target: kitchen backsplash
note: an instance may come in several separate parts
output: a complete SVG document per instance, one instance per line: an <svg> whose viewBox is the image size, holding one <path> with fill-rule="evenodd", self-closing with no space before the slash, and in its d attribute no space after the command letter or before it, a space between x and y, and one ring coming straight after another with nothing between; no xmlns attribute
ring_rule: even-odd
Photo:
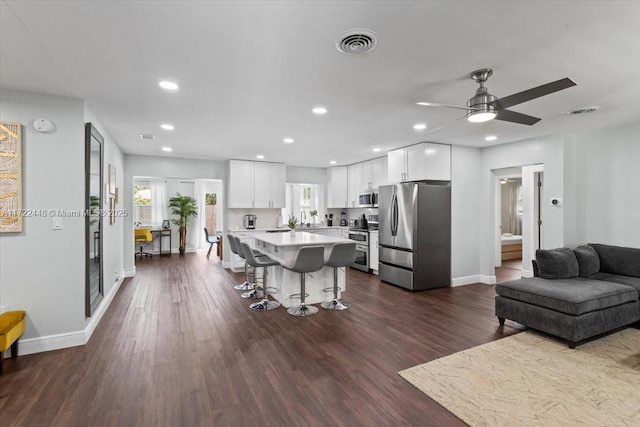
<svg viewBox="0 0 640 427"><path fill-rule="evenodd" d="M243 223L244 215L251 214L256 215L257 218L256 223L256 228L277 228L280 210L278 209L228 209L229 223L229 229L232 230L243 229Z"/></svg>

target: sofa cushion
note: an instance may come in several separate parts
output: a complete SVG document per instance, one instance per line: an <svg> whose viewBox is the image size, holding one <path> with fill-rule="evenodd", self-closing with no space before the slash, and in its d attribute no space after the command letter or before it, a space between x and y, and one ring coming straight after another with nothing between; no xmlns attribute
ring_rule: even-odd
<svg viewBox="0 0 640 427"><path fill-rule="evenodd" d="M609 273L604 273L600 272L588 278L592 279L622 284L633 287L640 293L640 278L628 276L616 275Z"/></svg>
<svg viewBox="0 0 640 427"><path fill-rule="evenodd" d="M566 248L556 248L558 249L544 250L540 249L536 250L536 260L539 272L541 278L548 279L563 279L572 278L578 276L579 270L578 262L572 249Z"/></svg>
<svg viewBox="0 0 640 427"><path fill-rule="evenodd" d="M600 270L600 262L599 257L597 253L593 247L588 245L584 245L576 247L573 251L579 266L579 271L578 275L583 278L588 277L599 272Z"/></svg>
<svg viewBox="0 0 640 427"><path fill-rule="evenodd" d="M496 285L496 293L501 296L554 310L571 315L578 315L623 304L638 299L638 291L631 287L616 283L581 278L563 279L552 281L534 277L520 279L506 282Z"/></svg>
<svg viewBox="0 0 640 427"><path fill-rule="evenodd" d="M598 254L600 261L600 270L601 272L634 277L640 277L640 249L600 244L588 244L593 247Z"/></svg>

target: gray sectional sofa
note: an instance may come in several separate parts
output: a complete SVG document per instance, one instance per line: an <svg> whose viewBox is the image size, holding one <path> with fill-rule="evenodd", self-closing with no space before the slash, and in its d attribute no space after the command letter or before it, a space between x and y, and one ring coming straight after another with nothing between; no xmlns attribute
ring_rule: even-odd
<svg viewBox="0 0 640 427"><path fill-rule="evenodd" d="M640 321L640 249L598 244L588 244L574 249L564 248L537 251L534 263L534 277L515 280L496 285L495 312L501 325L508 319L538 330L566 339L570 348L574 348L578 342L615 329Z"/></svg>

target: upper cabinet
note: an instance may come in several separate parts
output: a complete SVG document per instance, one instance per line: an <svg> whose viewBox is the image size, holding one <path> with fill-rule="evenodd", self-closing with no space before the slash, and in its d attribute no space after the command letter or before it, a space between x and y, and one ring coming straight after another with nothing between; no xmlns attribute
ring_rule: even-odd
<svg viewBox="0 0 640 427"><path fill-rule="evenodd" d="M229 208L283 208L285 204L286 174L286 165L279 163L257 162L238 160L229 160Z"/></svg>
<svg viewBox="0 0 640 427"><path fill-rule="evenodd" d="M328 202L326 207L330 208L340 208L351 207L348 203L348 166L338 166L329 168Z"/></svg>
<svg viewBox="0 0 640 427"><path fill-rule="evenodd" d="M388 172L389 182L417 181L424 180L432 180L451 181L451 149L450 145L431 143L421 143L388 152Z"/></svg>
<svg viewBox="0 0 640 427"><path fill-rule="evenodd" d="M370 162L371 164L371 173L372 177L371 182L371 188L375 189L388 183L388 157L382 157L380 158L374 159Z"/></svg>

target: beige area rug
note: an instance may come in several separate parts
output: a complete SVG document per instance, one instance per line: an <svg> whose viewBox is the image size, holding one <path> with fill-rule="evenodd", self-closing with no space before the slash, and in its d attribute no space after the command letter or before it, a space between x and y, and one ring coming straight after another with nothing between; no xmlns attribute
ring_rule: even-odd
<svg viewBox="0 0 640 427"><path fill-rule="evenodd" d="M402 377L471 426L640 426L640 330L629 328L579 346L573 351L560 341L527 331L398 372Z"/></svg>

